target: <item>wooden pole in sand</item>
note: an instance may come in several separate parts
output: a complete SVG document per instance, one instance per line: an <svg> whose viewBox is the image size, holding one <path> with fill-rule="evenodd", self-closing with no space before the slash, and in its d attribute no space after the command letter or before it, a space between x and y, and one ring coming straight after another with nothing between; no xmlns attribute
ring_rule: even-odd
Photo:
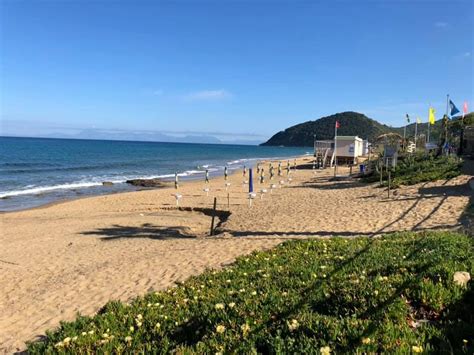
<svg viewBox="0 0 474 355"><path fill-rule="evenodd" d="M381 159L379 162L379 166L380 182L380 186L382 186L383 172L383 164Z"/></svg>
<svg viewBox="0 0 474 355"><path fill-rule="evenodd" d="M391 169L389 169L388 172L388 198L390 198L390 194L391 180Z"/></svg>
<svg viewBox="0 0 474 355"><path fill-rule="evenodd" d="M216 215L217 197L214 197L214 201L213 208L211 224L210 231L210 236L213 236L214 234L215 214Z"/></svg>

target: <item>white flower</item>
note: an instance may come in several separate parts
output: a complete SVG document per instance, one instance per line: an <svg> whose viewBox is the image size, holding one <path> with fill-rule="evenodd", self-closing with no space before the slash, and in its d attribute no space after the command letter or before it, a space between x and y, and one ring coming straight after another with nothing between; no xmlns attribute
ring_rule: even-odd
<svg viewBox="0 0 474 355"><path fill-rule="evenodd" d="M329 346L324 346L326 347L321 347L320 349L320 353L323 355L329 355L331 352L331 350Z"/></svg>
<svg viewBox="0 0 474 355"><path fill-rule="evenodd" d="M225 326L221 325L217 325L216 328L216 332L221 334L225 332L226 329Z"/></svg>
<svg viewBox="0 0 474 355"><path fill-rule="evenodd" d="M257 291L254 291L250 294L254 296L257 295Z"/></svg>
<svg viewBox="0 0 474 355"><path fill-rule="evenodd" d="M288 327L290 331L291 332L295 330L299 327L299 324L297 320L296 319L292 319L291 322L287 322Z"/></svg>
<svg viewBox="0 0 474 355"><path fill-rule="evenodd" d="M215 309L217 310L221 310L225 308L224 304L222 303L219 303L215 304Z"/></svg>
<svg viewBox="0 0 474 355"><path fill-rule="evenodd" d="M132 341L132 337L130 336L128 336L123 339L127 342L131 342Z"/></svg>
<svg viewBox="0 0 474 355"><path fill-rule="evenodd" d="M141 320L142 320L143 316L140 314L139 313L136 317L136 319Z"/></svg>
<svg viewBox="0 0 474 355"><path fill-rule="evenodd" d="M158 322L155 326L156 329L160 329L161 328L161 324L159 323Z"/></svg>
<svg viewBox="0 0 474 355"><path fill-rule="evenodd" d="M87 335L87 332L82 332L81 335L83 336Z"/></svg>
<svg viewBox="0 0 474 355"><path fill-rule="evenodd" d="M236 303L232 302L228 304L229 308L234 308L235 306L235 304Z"/></svg>
<svg viewBox="0 0 474 355"><path fill-rule="evenodd" d="M250 326L247 324L242 324L244 325L240 325L242 326L240 327L244 335L246 335L250 330Z"/></svg>
<svg viewBox="0 0 474 355"><path fill-rule="evenodd" d="M63 339L63 342L66 346L71 340L71 338L69 337L65 337L67 338Z"/></svg>

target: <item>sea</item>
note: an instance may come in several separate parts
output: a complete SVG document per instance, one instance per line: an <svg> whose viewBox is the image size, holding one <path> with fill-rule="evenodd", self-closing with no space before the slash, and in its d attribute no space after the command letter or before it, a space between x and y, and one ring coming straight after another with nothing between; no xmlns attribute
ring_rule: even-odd
<svg viewBox="0 0 474 355"><path fill-rule="evenodd" d="M54 202L88 196L138 190L138 188L126 183L130 179L139 179L160 178L166 180L173 180L176 172L182 181L189 179L204 179L206 168L211 176L222 175L226 166L230 172L255 165L257 161L267 159L288 159L298 156L309 154L310 148L249 146L245 145L199 144L124 141L0 137L0 211L10 211L26 209ZM102 182L113 182L112 186L104 186Z"/></svg>

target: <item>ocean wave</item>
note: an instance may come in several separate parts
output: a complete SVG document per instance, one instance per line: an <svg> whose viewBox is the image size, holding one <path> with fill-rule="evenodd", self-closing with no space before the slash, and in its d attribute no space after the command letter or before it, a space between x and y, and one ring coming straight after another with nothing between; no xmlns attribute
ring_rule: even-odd
<svg viewBox="0 0 474 355"><path fill-rule="evenodd" d="M131 179L173 179L176 175L172 173L156 175L148 174L132 174L117 176L104 175L102 176L91 176L85 179L78 181L45 186L28 185L20 189L8 191L0 191L0 198L3 198L26 195L35 195L53 192L63 190L68 190L83 189L102 186L105 181L115 184L122 184ZM184 178L204 174L206 169L210 173L223 172L225 165L204 164L197 167L199 170L194 169L178 172L178 176ZM227 162L229 171L234 171L242 167L246 161L251 164L257 161L264 161L290 159L290 157L269 157L261 158L258 157L254 158L245 158L232 160ZM87 170L95 168L104 168L104 165L93 167L92 166L82 167L74 167L55 169L50 170ZM124 163L111 163L105 165L109 167L117 166ZM28 163L6 163L18 167ZM36 172L39 170L48 170L46 169L33 169L29 172Z"/></svg>
<svg viewBox="0 0 474 355"><path fill-rule="evenodd" d="M35 195L53 191L58 190L69 190L73 189L84 188L103 185L102 183L96 182L84 182L80 183L70 183L48 186L44 186L29 188L21 190L7 191L0 192L0 198L10 197L24 195Z"/></svg>

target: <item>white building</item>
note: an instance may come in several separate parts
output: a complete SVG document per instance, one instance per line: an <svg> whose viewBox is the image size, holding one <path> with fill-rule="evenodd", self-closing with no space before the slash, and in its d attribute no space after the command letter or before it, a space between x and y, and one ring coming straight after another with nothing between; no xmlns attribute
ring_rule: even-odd
<svg viewBox="0 0 474 355"><path fill-rule="evenodd" d="M356 163L358 157L364 155L364 141L357 136L336 136L336 154L338 162Z"/></svg>
<svg viewBox="0 0 474 355"><path fill-rule="evenodd" d="M357 158L364 155L364 141L357 136L337 136L336 143L336 151L337 159L339 164L344 163L354 164L357 163ZM314 151L315 150L314 156L322 162L322 166L324 167L328 165L333 166L335 157L334 152L334 141L330 140L324 141L315 141Z"/></svg>

